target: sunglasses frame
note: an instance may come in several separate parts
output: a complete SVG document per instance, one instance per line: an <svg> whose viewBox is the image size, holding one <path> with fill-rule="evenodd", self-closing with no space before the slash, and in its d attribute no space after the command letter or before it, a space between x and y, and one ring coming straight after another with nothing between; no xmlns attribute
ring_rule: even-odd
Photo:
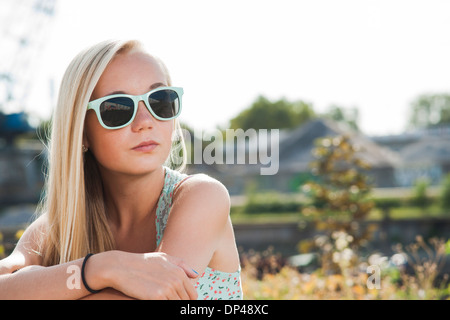
<svg viewBox="0 0 450 320"><path fill-rule="evenodd" d="M162 121L166 121L171 120L179 116L181 112L182 106L182 96L184 92L183 88L179 87L161 86L150 91L142 95L115 94L106 96L89 102L86 110L94 110L97 116L99 123L106 129L114 130L115 129L119 129L127 126L134 121L138 108L139 101L143 101L149 111L155 119ZM101 117L100 110L100 105L105 101L113 98L117 98L119 97L130 98L134 103L134 110L132 116L128 122L120 126L114 127L110 127L105 124L104 123ZM178 113L172 117L168 118L162 118L156 115L153 110L148 101L148 97L153 93L157 92L162 90L171 90L176 92L178 96L179 102L179 106Z"/></svg>

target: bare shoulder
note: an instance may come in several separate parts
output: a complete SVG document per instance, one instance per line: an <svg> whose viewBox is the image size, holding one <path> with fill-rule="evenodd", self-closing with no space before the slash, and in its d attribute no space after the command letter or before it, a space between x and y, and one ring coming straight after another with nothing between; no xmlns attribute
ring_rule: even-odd
<svg viewBox="0 0 450 320"><path fill-rule="evenodd" d="M33 243L35 243L39 241L42 237L42 235L47 233L48 229L48 218L47 214L42 214L28 226L24 233L19 241L18 245L23 245L28 244L34 246Z"/></svg>
<svg viewBox="0 0 450 320"><path fill-rule="evenodd" d="M205 174L195 174L185 180L177 187L174 200L177 201L195 201L203 206L212 206L217 209L222 208L228 213L230 206L230 197L227 189L221 182Z"/></svg>
<svg viewBox="0 0 450 320"><path fill-rule="evenodd" d="M166 253L183 259L196 270L202 270L217 258L218 252L224 253L223 245L228 238L231 229L230 220L230 198L226 187L216 179L204 174L195 174L179 183L174 192L172 206L167 222L167 226L160 244L159 250ZM219 267L224 265L215 263L214 266ZM223 268L235 270L235 264L232 268Z"/></svg>
<svg viewBox="0 0 450 320"><path fill-rule="evenodd" d="M28 226L10 256L0 261L0 273L8 273L26 266L33 265L40 265L42 261L40 254L39 254L43 237L47 233L48 225L48 218L46 214L43 214Z"/></svg>

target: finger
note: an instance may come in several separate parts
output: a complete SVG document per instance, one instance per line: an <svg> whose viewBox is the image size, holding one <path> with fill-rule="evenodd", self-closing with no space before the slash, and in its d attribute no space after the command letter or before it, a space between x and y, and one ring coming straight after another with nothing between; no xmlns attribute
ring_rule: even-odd
<svg viewBox="0 0 450 320"><path fill-rule="evenodd" d="M185 283L185 287L188 295L188 299L192 300L196 300L198 296L198 295L197 291L192 283L189 279L186 279L187 283Z"/></svg>
<svg viewBox="0 0 450 320"><path fill-rule="evenodd" d="M193 295L193 292L195 292L195 289L191 281L187 276L185 272L182 268L178 267L175 268L177 269L173 274L176 278L173 283L176 289L177 289L177 293L182 300L188 300L192 299Z"/></svg>
<svg viewBox="0 0 450 320"><path fill-rule="evenodd" d="M168 300L185 300L186 295L187 295L183 287L182 282L180 279L176 278L172 278L165 284L169 287L167 287L167 293L166 295Z"/></svg>
<svg viewBox="0 0 450 320"><path fill-rule="evenodd" d="M181 295L178 291L174 290L173 290L168 298L168 300L187 300L182 297L184 295Z"/></svg>
<svg viewBox="0 0 450 320"><path fill-rule="evenodd" d="M195 270L193 269L187 264L183 261L180 261L177 265L184 270L184 271L189 278L194 279L198 277L199 275L199 273Z"/></svg>
<svg viewBox="0 0 450 320"><path fill-rule="evenodd" d="M179 286L178 285L176 289L177 296L178 296L180 300L190 300L190 297L188 293L188 289L186 286L185 282L182 282Z"/></svg>
<svg viewBox="0 0 450 320"><path fill-rule="evenodd" d="M190 278L194 279L198 277L199 275L199 273L186 263L180 258L175 257L171 256L167 256L168 260L172 263L183 269L187 276Z"/></svg>

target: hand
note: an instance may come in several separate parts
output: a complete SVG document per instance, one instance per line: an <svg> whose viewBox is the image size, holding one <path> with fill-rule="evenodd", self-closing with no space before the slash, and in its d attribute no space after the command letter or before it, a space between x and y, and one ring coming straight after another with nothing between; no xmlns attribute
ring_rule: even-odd
<svg viewBox="0 0 450 320"><path fill-rule="evenodd" d="M109 286L117 290L130 297L141 299L167 299L172 300L185 299L197 299L197 293L190 279L196 278L199 275L180 259L163 253L152 253L138 254L119 251L111 251L110 253L114 255L112 260L107 260L109 264L106 269L113 272L106 272L106 277L109 277Z"/></svg>

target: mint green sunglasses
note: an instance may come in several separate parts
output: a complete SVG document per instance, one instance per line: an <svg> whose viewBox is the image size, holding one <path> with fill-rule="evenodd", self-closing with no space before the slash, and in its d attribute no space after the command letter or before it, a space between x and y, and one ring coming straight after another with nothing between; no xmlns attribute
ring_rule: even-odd
<svg viewBox="0 0 450 320"><path fill-rule="evenodd" d="M181 98L184 92L182 88L176 87L159 87L141 95L115 94L103 97L89 102L87 110L94 110L101 125L107 129L120 129L132 123L136 115L139 101L143 101L149 111L157 120L166 121L178 117L181 111Z"/></svg>

